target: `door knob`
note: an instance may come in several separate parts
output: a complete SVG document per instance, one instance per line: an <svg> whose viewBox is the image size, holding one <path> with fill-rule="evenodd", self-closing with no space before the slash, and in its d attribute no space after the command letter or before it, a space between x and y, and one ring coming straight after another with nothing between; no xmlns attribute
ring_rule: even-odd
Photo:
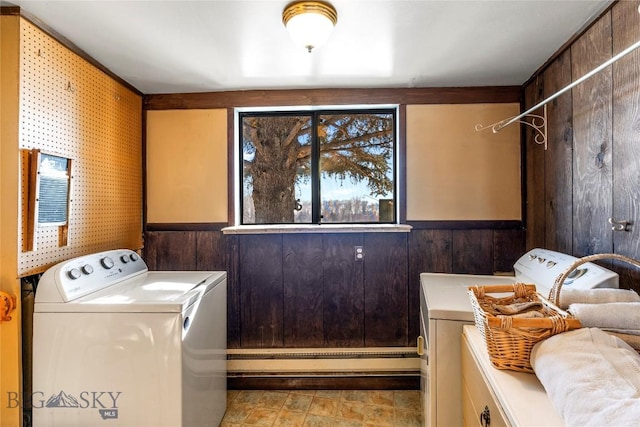
<svg viewBox="0 0 640 427"><path fill-rule="evenodd" d="M609 225L610 223L612 227L611 227L613 231L630 231L629 228L631 226L632 222L627 220L623 220L619 221L613 220L613 218L608 219Z"/></svg>

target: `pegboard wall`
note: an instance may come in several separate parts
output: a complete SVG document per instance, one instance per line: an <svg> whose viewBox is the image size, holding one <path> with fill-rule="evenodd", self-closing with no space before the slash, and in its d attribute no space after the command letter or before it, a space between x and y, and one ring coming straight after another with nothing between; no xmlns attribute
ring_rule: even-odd
<svg viewBox="0 0 640 427"><path fill-rule="evenodd" d="M119 248L141 249L142 245L142 145L141 141L142 101L141 97L107 75L32 24L21 17L20 30L20 94L19 144L21 151L21 185L20 250L18 272L21 277L40 272L60 261L98 251ZM44 152L72 159L70 200L66 246L61 246L60 239L61 228L57 226L40 226L35 229L35 250L29 251L27 247L29 161L28 151L36 148Z"/></svg>

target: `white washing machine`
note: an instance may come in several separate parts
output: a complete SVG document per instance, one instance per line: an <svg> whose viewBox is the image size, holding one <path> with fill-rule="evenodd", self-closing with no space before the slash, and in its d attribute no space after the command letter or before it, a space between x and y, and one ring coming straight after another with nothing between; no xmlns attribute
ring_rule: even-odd
<svg viewBox="0 0 640 427"><path fill-rule="evenodd" d="M474 324L473 310L467 292L469 286L480 285L480 286L521 282L535 284L538 292L546 298L557 277L566 271L578 258L566 254L538 248L526 253L518 259L514 265L515 276L421 273L420 301L422 361L421 366L421 392L423 403L423 419L426 426L438 426L455 427L463 425L462 411L461 362L461 335L464 324ZM619 288L619 274L592 263L585 263L571 273L564 283L562 288L588 289L604 287Z"/></svg>
<svg viewBox="0 0 640 427"><path fill-rule="evenodd" d="M44 273L37 286L34 309L33 346L33 426L68 426L192 427L219 426L226 407L226 272L166 271L150 272L142 259L133 251L122 249L87 255L57 264Z"/></svg>

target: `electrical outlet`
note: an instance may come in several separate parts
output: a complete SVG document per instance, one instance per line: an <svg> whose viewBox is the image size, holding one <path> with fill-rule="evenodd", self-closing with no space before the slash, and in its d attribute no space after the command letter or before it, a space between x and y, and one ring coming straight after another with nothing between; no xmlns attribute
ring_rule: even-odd
<svg viewBox="0 0 640 427"><path fill-rule="evenodd" d="M362 261L364 258L364 251L363 246L356 246L354 247L355 253L355 261Z"/></svg>

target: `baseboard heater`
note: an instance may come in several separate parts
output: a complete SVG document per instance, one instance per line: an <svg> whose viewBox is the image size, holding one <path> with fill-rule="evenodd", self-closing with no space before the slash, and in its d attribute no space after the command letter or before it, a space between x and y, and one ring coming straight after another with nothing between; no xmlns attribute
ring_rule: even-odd
<svg viewBox="0 0 640 427"><path fill-rule="evenodd" d="M228 377L232 378L253 377L325 377L340 377L391 376L395 377L420 375L420 360L415 347L377 347L375 348L333 348L259 349L229 349L227 353L228 359L227 363Z"/></svg>

